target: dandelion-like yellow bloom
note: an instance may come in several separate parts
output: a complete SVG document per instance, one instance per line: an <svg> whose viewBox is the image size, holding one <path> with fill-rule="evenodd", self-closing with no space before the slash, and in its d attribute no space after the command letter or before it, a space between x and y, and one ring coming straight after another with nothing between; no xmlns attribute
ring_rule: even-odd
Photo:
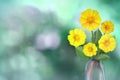
<svg viewBox="0 0 120 80"><path fill-rule="evenodd" d="M95 44L93 43L89 43L85 45L84 44L83 50L84 54L89 57L95 56L97 53L97 48Z"/></svg>
<svg viewBox="0 0 120 80"><path fill-rule="evenodd" d="M101 19L99 14L96 10L89 9L85 10L85 11L81 13L80 20L81 25L82 23L82 27L87 29L91 31L94 30L99 27L101 20Z"/></svg>
<svg viewBox="0 0 120 80"><path fill-rule="evenodd" d="M68 39L71 45L77 47L84 44L86 39L86 35L84 31L81 30L76 28L77 29L71 30L70 31L68 37Z"/></svg>
<svg viewBox="0 0 120 80"><path fill-rule="evenodd" d="M110 35L105 35L103 36L102 36L98 42L99 44L99 48L105 52L106 52L106 53L114 50L116 46L116 42L115 38Z"/></svg>
<svg viewBox="0 0 120 80"><path fill-rule="evenodd" d="M106 21L102 23L101 29L103 33L108 34L112 32L113 32L114 28L114 26L112 22L110 21Z"/></svg>

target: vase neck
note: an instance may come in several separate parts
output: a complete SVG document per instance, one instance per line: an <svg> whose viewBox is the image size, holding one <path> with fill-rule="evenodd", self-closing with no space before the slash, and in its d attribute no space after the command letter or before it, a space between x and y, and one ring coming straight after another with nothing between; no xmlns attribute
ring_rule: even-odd
<svg viewBox="0 0 120 80"><path fill-rule="evenodd" d="M93 59L89 61L86 66L86 80L104 80L104 70L103 70L101 61Z"/></svg>

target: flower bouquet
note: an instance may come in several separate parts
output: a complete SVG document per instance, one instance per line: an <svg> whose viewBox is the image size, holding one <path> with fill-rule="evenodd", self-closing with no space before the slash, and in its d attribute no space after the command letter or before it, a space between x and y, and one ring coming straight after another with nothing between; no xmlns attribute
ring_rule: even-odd
<svg viewBox="0 0 120 80"><path fill-rule="evenodd" d="M80 16L80 22L83 29L87 29L91 34L91 41L87 42L86 41L87 36L85 32L81 29L77 28L74 29L69 31L68 40L70 44L71 45L75 47L76 53L79 58L83 60L89 60L87 59L91 60L87 63L86 72L86 78L84 79L89 80L102 80L106 79L104 77L104 71L102 70L101 61L102 60L108 59L110 57L106 54L110 52L111 52L115 49L116 45L116 41L115 37L111 35L111 32L115 31L114 30L114 24L111 22L113 21L107 20L103 22L101 22L101 18L98 12L98 11L92 9L88 9L84 11L83 11Z"/></svg>

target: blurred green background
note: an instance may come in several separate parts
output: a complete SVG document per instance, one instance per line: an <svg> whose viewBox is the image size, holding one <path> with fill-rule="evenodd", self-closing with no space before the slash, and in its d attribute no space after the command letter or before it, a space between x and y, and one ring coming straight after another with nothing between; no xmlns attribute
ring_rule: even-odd
<svg viewBox="0 0 120 80"><path fill-rule="evenodd" d="M86 10L84 9L90 8L95 9L99 11L102 18L102 21L106 20L110 20L114 23L115 27L115 31L111 34L115 35L117 42L117 47L113 53L109 53L109 54L111 58L110 59L103 62L105 73L106 80L120 80L120 75L119 77L120 71L120 42L119 44L120 38L120 16L119 12L120 8L120 0L0 0L0 80L84 80L85 73L85 65L87 61L80 60L76 55L74 49L74 47L70 46L67 40L67 36L70 29L71 29L82 26L79 24L79 18L81 11Z"/></svg>

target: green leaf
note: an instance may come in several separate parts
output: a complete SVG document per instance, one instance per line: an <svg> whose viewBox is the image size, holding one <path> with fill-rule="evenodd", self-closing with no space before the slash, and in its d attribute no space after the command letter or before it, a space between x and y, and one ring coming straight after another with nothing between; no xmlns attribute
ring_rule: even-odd
<svg viewBox="0 0 120 80"><path fill-rule="evenodd" d="M83 50L83 48L81 47L77 47L75 48L77 56L82 60L88 60L89 58L88 57L84 55Z"/></svg>
<svg viewBox="0 0 120 80"><path fill-rule="evenodd" d="M93 41L97 46L98 44L98 40L101 38L102 34L100 30L99 29L95 31L93 37Z"/></svg>
<svg viewBox="0 0 120 80"><path fill-rule="evenodd" d="M104 54L100 54L96 56L95 59L98 60L105 60L111 57L107 56L109 55Z"/></svg>
<svg viewBox="0 0 120 80"><path fill-rule="evenodd" d="M116 36L114 35L113 36L116 40Z"/></svg>

